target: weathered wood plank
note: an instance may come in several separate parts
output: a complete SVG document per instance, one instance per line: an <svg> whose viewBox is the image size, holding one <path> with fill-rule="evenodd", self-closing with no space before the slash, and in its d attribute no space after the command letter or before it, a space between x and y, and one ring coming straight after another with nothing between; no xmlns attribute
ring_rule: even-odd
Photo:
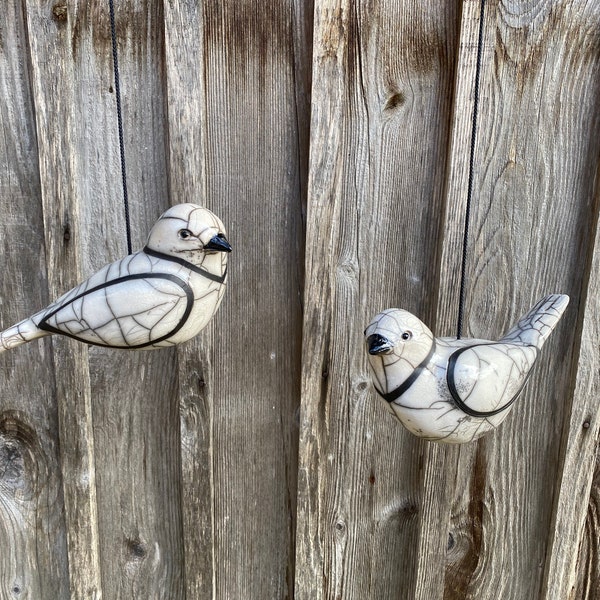
<svg viewBox="0 0 600 600"><path fill-rule="evenodd" d="M32 344L0 356L0 535L0 595L4 598L40 598L46 595L59 600L69 598L67 550L57 437L57 420L52 359L48 344ZM0 28L0 236L3 250L0 254L0 265L3 275L0 285L0 323L6 327L33 313L48 302L48 287L45 271L44 236L34 114L30 92L30 74L26 59L27 34L22 1L16 0L5 3Z"/></svg>
<svg viewBox="0 0 600 600"><path fill-rule="evenodd" d="M597 600L600 588L600 540L598 533L600 526L600 472L597 459L589 499L589 505L577 557L576 580L571 580L568 587L563 583L563 579L557 581L560 587L568 590L569 596L564 596L571 600ZM566 558L567 560L571 558L571 550ZM573 525L569 524L570 530Z"/></svg>
<svg viewBox="0 0 600 600"><path fill-rule="evenodd" d="M176 599L185 598L183 571L183 553L179 478L180 472L177 388L175 354L170 350L139 353L124 359L120 353L106 351L90 354L90 366L94 396L94 426L98 480L98 497L103 584L104 594L107 598L139 598Z"/></svg>
<svg viewBox="0 0 600 600"><path fill-rule="evenodd" d="M225 598L244 597L278 599L292 597L297 445L297 428L293 418L299 403L301 252L302 201L300 194L306 148L297 140L306 130L306 103L297 103L296 75L308 60L306 41L296 28L305 28L302 2L281 1L264 5L248 0L242 2L166 3L165 10L171 200L203 203L222 217L232 244L229 287L220 310L209 330L178 353L180 383L184 530L187 597Z"/></svg>
<svg viewBox="0 0 600 600"><path fill-rule="evenodd" d="M440 268L436 322L436 335L457 335L463 236L467 206L467 192L469 185L472 137L477 125L473 118L478 107L476 97L479 92L476 86L482 10L486 4L480 0L464 0L462 7L456 69L451 131L448 149L448 169L445 196L445 214L441 224L439 240ZM485 67L490 65L493 48L488 36L482 38L480 62Z"/></svg>
<svg viewBox="0 0 600 600"><path fill-rule="evenodd" d="M463 234L470 172L470 153L476 107L478 55L482 0L464 0L461 12L450 136L449 140L445 194L445 214L441 222L438 246L440 265L437 286L437 308L433 327L437 335L457 335ZM477 524L472 521L472 511L459 519L460 527L455 527L451 516L452 510L457 508L452 498L454 489L472 489L467 466L472 463L473 449L428 445L425 455L423 487L423 510L419 516L418 558L415 580L414 596L416 600L443 597L447 577L457 593L462 581L457 581L456 572L463 573L465 561L473 561L473 552L470 547L473 541L472 530ZM481 63L489 63L490 49L489 44L482 44ZM438 567L446 560L447 554L451 563L461 563L454 571Z"/></svg>
<svg viewBox="0 0 600 600"><path fill-rule="evenodd" d="M581 329L577 336L580 340L578 352L573 352L573 364L577 371L571 413L565 423L565 438L562 450L560 479L557 484L553 519L547 551L544 579L541 598L593 598L600 588L600 571L598 527L598 439L600 428L600 379L598 343L600 336L600 231L596 223L595 242L589 246L589 272L582 295ZM597 173L595 209L597 213L600 200L600 169Z"/></svg>
<svg viewBox="0 0 600 600"><path fill-rule="evenodd" d="M81 279L81 252L80 211L82 198L80 183L81 166L78 160L77 149L82 122L76 101L75 81L71 40L73 36L73 21L53 2L27 2L26 7L32 69L32 87L35 109L50 297L57 298ZM86 348L61 339L53 342L58 414L58 427L66 520L69 563L69 583L72 597L101 598L93 439L91 424L91 400ZM75 3L70 8L75 14L79 6Z"/></svg>
<svg viewBox="0 0 600 600"><path fill-rule="evenodd" d="M413 598L419 518L422 509L422 463L425 446L405 431L375 398L367 369L362 340L362 330L375 313L391 305L402 306L430 320L435 312L436 246L442 208L444 169L458 21L455 2L428 9L410 2L355 3L339 1L315 2L310 176L309 180L300 450L296 598Z"/></svg>
<svg viewBox="0 0 600 600"><path fill-rule="evenodd" d="M556 3L534 2L526 7L509 2L485 2L484 55L481 79L468 259L465 334L486 337L499 335L542 294L561 290L571 294L572 306L546 348L526 389L509 418L498 431L461 453L456 469L456 482L449 526L454 545L447 557L443 593L446 598L538 597L542 585L548 533L552 519L552 498L560 470L559 454L562 424L568 418L571 389L569 356L576 349L574 334L584 274L580 266L586 260L594 211L588 199L593 195L594 173L597 166L599 123L595 109L598 91L598 7L585 2L567 1ZM447 216L448 229L440 272L442 281L456 271L454 252L459 255L463 234L452 214L453 196L449 194ZM451 289L450 296L440 293L439 324L452 323L447 306L456 311ZM443 559L441 554L427 566L431 573L439 573ZM455 100L459 108L464 105L466 114L471 100L468 92ZM451 161L465 161L454 146ZM549 597L563 597L552 592Z"/></svg>
<svg viewBox="0 0 600 600"><path fill-rule="evenodd" d="M188 597L213 598L215 585L214 518L213 428L214 424L211 349L214 343L213 328L209 326L202 335L178 350L177 357L179 384L179 412L181 444L181 483L184 553L185 590ZM168 154L171 198L173 202L188 201L210 205L206 192L206 117L204 65L204 21L201 3L183 3L168 1L164 6L168 123Z"/></svg>
<svg viewBox="0 0 600 600"><path fill-rule="evenodd" d="M98 498L102 579L104 598L162 598L172 600L184 598L178 407L176 352L169 350L123 352L91 347L89 355ZM162 4L144 0L114 2L123 106L123 126L131 216L133 249L140 249L152 224L169 203L167 186L163 19ZM86 274L126 254L126 244L119 160L108 3L104 0L83 4L75 16L78 34L73 40L80 104L84 106L85 137L80 141L80 153L87 170L82 174L84 217L82 229Z"/></svg>
<svg viewBox="0 0 600 600"><path fill-rule="evenodd" d="M97 349L90 351L91 385L88 379L87 349L66 339L55 341L57 373L68 372L59 382L59 396L65 397L61 431L65 478L77 491L83 482L82 471L97 474L100 536L76 537L96 526L96 500L90 495L86 513L75 507L69 531L72 594L77 597L93 597L89 577L99 578L100 565L105 597L183 597L177 411L175 353L122 353ZM49 25L59 31L59 41L33 50L37 60L54 51L60 55L48 59L61 70L58 75L39 66L39 93L45 121L37 126L48 140L47 128L55 136L56 115L66 115L61 144L51 149L61 151L62 163L52 153L46 176L62 168L61 186L46 201L50 254L56 253L54 272L68 275L55 287L54 296L109 261L125 254L125 234L117 155L116 118L112 80L112 62L107 3L71 4ZM131 2L117 7L121 70L124 86L124 108L134 243L139 248L151 224L167 203L163 130L161 117L164 112L160 63L162 55L162 8L151 3ZM70 253L57 249L57 223L62 244L64 223L68 218ZM32 22L36 31L48 26L44 20L54 13L46 5ZM78 451L71 437L79 432L86 452ZM63 92L53 104L56 83ZM96 470L90 469L95 443ZM74 409L69 398L78 398Z"/></svg>

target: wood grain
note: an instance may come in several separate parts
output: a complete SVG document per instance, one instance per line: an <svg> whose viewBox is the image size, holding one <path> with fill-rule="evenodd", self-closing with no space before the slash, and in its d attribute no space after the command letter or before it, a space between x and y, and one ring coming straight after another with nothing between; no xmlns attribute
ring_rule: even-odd
<svg viewBox="0 0 600 600"><path fill-rule="evenodd" d="M301 88L295 77L304 77L309 56L304 32L309 15L299 2L276 2L266 6L246 0L242 2L167 3L165 11L171 200L190 198L212 209L224 220L233 249L230 261L228 288L222 306L208 332L178 353L181 401L180 418L182 441L183 508L187 591L189 597L246 598L292 598L297 446L296 411L299 405L302 185L306 160L307 103L297 101Z"/></svg>
<svg viewBox="0 0 600 600"><path fill-rule="evenodd" d="M453 3L430 10L410 2L355 3L324 1L315 3L310 175L309 180L300 452L296 598L413 598L419 516L422 509L423 445L404 431L377 400L371 386L362 343L362 331L374 314L391 305L407 308L428 319L434 311L433 296L425 292L435 284L435 243L441 214L447 127L453 81L457 12Z"/></svg>
<svg viewBox="0 0 600 600"><path fill-rule="evenodd" d="M32 87L35 111L49 288L50 297L56 298L81 280L80 192L80 166L76 150L81 121L77 112L71 40L73 21L61 14L56 15L50 2L26 2L28 37L32 62ZM61 466L67 531L70 594L77 597L100 598L101 593L93 438L91 423L91 398L86 348L61 339L53 344ZM74 2L72 10L76 13L78 6Z"/></svg>
<svg viewBox="0 0 600 600"><path fill-rule="evenodd" d="M448 553L444 598L538 597L542 586L548 534L553 517L554 486L560 472L561 423L568 417L571 392L571 354L577 352L576 323L587 252L595 211L591 204L598 153L598 119L594 107L598 97L598 45L592 31L597 30L598 8L583 2L533 3L526 9L508 2L486 3L484 25L484 53L478 118L467 276L467 334L491 339L506 329L542 295L556 291L570 293L572 305L546 348L526 389L508 420L494 433L477 444L471 451L462 452L457 468L457 484L450 519L453 537L466 543L461 551ZM447 257L459 248L461 232L445 240ZM468 472L477 483L467 497L464 492ZM441 277L452 270L451 261L442 261ZM468 104L471 98L456 98L457 105ZM554 587L548 597L564 597ZM442 304L440 324L447 318ZM577 107L566 98L578 97ZM432 561L429 568L437 573L438 566Z"/></svg>
<svg viewBox="0 0 600 600"><path fill-rule="evenodd" d="M216 319L198 338L175 350L125 353L86 347L65 338L35 342L0 355L0 597L5 598L166 598L342 600L594 599L600 588L598 530L598 238L600 139L600 6L589 0L485 0L448 0L431 7L414 0L305 0L195 2L124 0L115 4L134 248L141 246L152 223L169 204L191 201L206 205L223 218L232 244L229 287ZM0 26L0 296L0 323L8 327L126 251L107 1L8 0ZM414 439L387 412L372 390L361 333L376 312L395 305L416 313L439 334L455 334L466 191L471 174L474 191L468 250L465 335L497 337L546 292L566 292L572 303L544 351L523 395L500 430L473 444L448 448ZM473 172L469 172L479 18L483 6L483 40Z"/></svg>
<svg viewBox="0 0 600 600"><path fill-rule="evenodd" d="M445 590L451 589L457 598L464 592L464 571L472 568L481 547L476 541L481 524L473 519L473 505L480 500L478 491L473 488L473 483L481 480L480 471L470 471L474 461L473 445L462 448L426 445L424 464L423 495L423 511L419 514L418 559L415 578L414 599L446 598ZM465 0L462 5L457 53L450 135L448 146L444 212L438 237L439 274L436 282L437 302L434 329L436 335L457 335L459 314L462 249L470 172L472 137L477 124L474 120L477 103L478 51L483 3L479 0ZM480 62L489 65L490 44L482 44ZM471 494L453 498L455 490L470 490ZM447 557L449 565L442 569Z"/></svg>
<svg viewBox="0 0 600 600"><path fill-rule="evenodd" d="M179 386L179 424L181 439L181 487L183 530L185 592L191 598L214 598L215 579L214 524L215 515L213 445L214 405L212 355L211 349L216 340L210 325L202 335L178 350L177 359ZM168 119L168 147L169 181L172 202L191 201L211 207L206 192L207 125L205 79L202 75L205 62L203 39L205 35L202 5L198 3L166 2L164 16Z"/></svg>
<svg viewBox="0 0 600 600"><path fill-rule="evenodd" d="M595 600L599 597L600 565L600 545L597 533L600 526L600 472L597 459L593 476L584 528L582 532L577 558L576 573L576 579L574 580L556 578L556 585L551 589L567 589L569 600L581 599L590 600ZM570 551L566 558L569 563L573 556ZM573 529L570 523L567 528ZM565 568L559 566L560 571Z"/></svg>
<svg viewBox="0 0 600 600"><path fill-rule="evenodd" d="M179 441L176 413L174 354L118 353L96 349L89 352L82 346L63 339L55 341L56 367L61 405L61 442L66 499L72 492L72 521L68 525L71 589L75 597L99 595L100 568L105 597L155 597L174 598L182 596L179 476ZM125 235L118 163L110 33L106 3L70 4L58 19L49 4L30 16L32 30L48 30L48 47L33 47L36 58L46 57L59 73L49 71L44 62L37 67L39 100L36 104L44 180L51 191L45 201L49 255L56 257L54 297L109 261L124 255ZM142 201L132 203L133 243L139 248L151 223L167 205L163 131L159 117L162 111L160 71L162 18L159 8L139 1L120 5L117 15L120 47L127 149L138 149L128 155L130 195ZM57 82L63 92L56 101L53 89ZM94 474L98 479L98 499L94 495ZM61 175L48 185L58 169ZM35 44L41 44L44 36L37 36ZM56 114L62 116L59 129Z"/></svg>
<svg viewBox="0 0 600 600"><path fill-rule="evenodd" d="M106 598L184 598L183 557L180 474L180 449L176 353L172 350L123 352L91 347L89 358L98 496L98 508L103 592ZM142 247L152 224L169 205L166 160L166 125L165 116L163 16L162 4L143 0L114 3L121 83L125 151L131 212L133 249ZM83 254L87 259L90 273L126 254L111 44L107 1L87 2L75 16L77 35L73 40L81 104L86 106L84 139L80 151L87 171L81 177L84 183L85 228ZM98 230L102 241L96 244Z"/></svg>
<svg viewBox="0 0 600 600"><path fill-rule="evenodd" d="M57 435L57 420L54 375L49 344L41 343L19 348L13 353L3 354L0 358L0 523L0 595L5 598L41 598L44 593L59 600L69 597L67 548ZM31 74L24 57L27 45L27 32L22 1L6 2L4 16L0 24L0 175L0 238L2 245L0 264L3 276L0 282L0 322L5 328L33 313L48 302L48 285L45 268L44 236L34 112L31 94Z"/></svg>
<svg viewBox="0 0 600 600"><path fill-rule="evenodd" d="M596 221L594 243L590 245L585 287L582 291L581 325L578 329L579 349L573 356L573 369L576 373L571 412L566 422L561 452L560 475L555 494L553 518L547 552L541 598L595 598L600 578L600 566L597 530L598 524L598 439L600 428L600 407L597 400L600 386L599 372L598 340L600 335L598 314L600 310L598 288L600 284L600 235ZM600 197L600 169L596 180L595 201L596 220Z"/></svg>

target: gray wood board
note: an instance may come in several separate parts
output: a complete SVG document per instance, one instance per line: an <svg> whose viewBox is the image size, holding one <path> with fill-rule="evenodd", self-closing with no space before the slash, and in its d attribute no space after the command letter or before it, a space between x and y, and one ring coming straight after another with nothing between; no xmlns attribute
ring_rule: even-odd
<svg viewBox="0 0 600 600"><path fill-rule="evenodd" d="M59 456L54 374L50 346L47 342L23 347L0 356L0 519L0 595L4 597L41 598L45 592L58 600L69 597L66 536ZM27 30L22 1L10 1L5 7L5 15L0 24L0 120L2 128L0 147L0 238L2 245L0 265L3 274L0 295L0 323L5 328L34 313L48 302L43 220L33 101L31 94L31 74L27 61L23 60L27 45Z"/></svg>
<svg viewBox="0 0 600 600"><path fill-rule="evenodd" d="M410 0L310 0L191 2L131 0L115 3L134 249L142 246L151 224L169 204L197 201L222 217L232 244L228 287L220 312L201 336L177 349L128 353L88 347L64 338L44 339L0 354L0 596L26 598L214 598L380 599L597 598L599 585L598 498L598 212L600 196L600 6L586 0L517 3L500 0L449 0L430 8ZM0 29L0 266L0 323L10 326L126 252L108 7L106 0L64 2L9 0ZM392 305L412 310L439 334L454 335L475 94L474 82L481 6L485 6L468 255L465 335L496 338L546 292L566 292L572 304L546 347L522 396L499 431L463 448L433 445L414 438L388 413L373 391L363 346L363 329L377 312Z"/></svg>
<svg viewBox="0 0 600 600"><path fill-rule="evenodd" d="M309 176L299 482L296 597L300 599L341 598L412 598L417 559L416 550L422 495L424 445L408 434L377 399L370 383L362 338L363 328L376 313L390 306L402 306L430 321L435 314L437 236L443 211L444 167L453 84L455 47L457 42L458 7L452 3L427 9L406 2L385 2L375 5L325 1L315 3L310 171Z"/></svg>
<svg viewBox="0 0 600 600"><path fill-rule="evenodd" d="M248 1L167 5L165 9L171 201L198 201L217 213L226 225L233 250L230 257L228 288L221 308L207 334L178 352L181 394L182 462L187 590L190 597L236 598L254 597L279 599L292 596L294 565L294 532L296 493L301 317L301 279L303 254L301 181L306 179L301 166L306 160L307 106L303 79L310 56L304 32L310 15L301 9L302 2L277 2L265 5Z"/></svg>
<svg viewBox="0 0 600 600"><path fill-rule="evenodd" d="M563 424L569 422L573 369L578 353L578 307L585 288L597 209L594 187L599 154L598 83L598 7L590 3L564 2L548 4L541 1L527 7L498 1L485 4L482 63L473 176L473 193L468 254L465 335L494 339L515 322L537 299L550 292L566 292L572 297L568 312L544 350L526 388L506 422L495 433L462 450L458 456L450 449L436 470L455 469L454 494L448 489L431 513L449 513L449 529L453 539L449 553L441 548L426 570L437 574L446 563L445 579L423 591L423 597L472 598L534 598L542 593L547 545L557 533L548 534L555 519L553 499L563 463L561 447ZM456 278L463 232L448 226L440 274ZM439 323L442 334L453 332L456 285L447 290L440 284ZM455 128L460 128L472 99L466 94L456 98ZM468 148L453 148L452 164L468 160ZM448 223L457 223L450 214L461 198L448 196ZM554 582L544 598L565 597ZM575 555L579 543L574 535L568 545ZM432 531L432 523L423 523L422 532ZM597 365L597 352L586 359ZM568 558L556 556L555 565Z"/></svg>

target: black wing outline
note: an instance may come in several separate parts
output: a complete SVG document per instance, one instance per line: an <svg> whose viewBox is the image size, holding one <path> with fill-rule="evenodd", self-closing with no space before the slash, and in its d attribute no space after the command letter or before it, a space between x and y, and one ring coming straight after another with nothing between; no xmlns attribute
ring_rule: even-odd
<svg viewBox="0 0 600 600"><path fill-rule="evenodd" d="M531 374L532 369L526 374L520 387L514 395L507 402L497 409L490 411L478 411L471 408L464 402L460 396L456 385L455 376L455 367L458 359L461 354L466 351L477 347L486 345L491 346L497 345L497 343L483 344L482 343L466 346L457 350L449 357L446 378L450 393L454 402L458 408L468 415L474 417L484 418L493 416L502 412L509 408L516 400L522 391Z"/></svg>
<svg viewBox="0 0 600 600"><path fill-rule="evenodd" d="M67 302L55 308L43 317L38 326L42 330L66 336L91 345L121 349L139 349L155 345L175 335L185 324L191 312L194 301L194 295L190 286L183 280L175 275L162 273L143 273L128 275L114 279L94 287L72 298ZM128 281L138 279L166 279L176 284L185 292L187 301L185 311L177 325L168 333L158 338L142 344L132 345L112 345L89 341L78 336L54 327L46 322L57 313L73 302L87 295L114 285Z"/></svg>

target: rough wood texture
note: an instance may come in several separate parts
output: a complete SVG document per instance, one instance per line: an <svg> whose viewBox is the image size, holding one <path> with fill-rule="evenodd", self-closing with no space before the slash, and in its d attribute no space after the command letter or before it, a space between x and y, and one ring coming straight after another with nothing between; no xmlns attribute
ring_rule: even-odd
<svg viewBox="0 0 600 600"><path fill-rule="evenodd" d="M397 304L430 318L434 310L430 291L435 285L436 235L441 214L445 151L448 140L447 115L450 108L458 17L455 5L423 9L422 5L393 2L362 3L323 1L315 3L310 176L309 180L299 488L296 599L412 597L422 490L421 463L425 447L401 428L375 398L370 385L361 334L370 317L384 307Z"/></svg>
<svg viewBox="0 0 600 600"><path fill-rule="evenodd" d="M180 472L180 451L176 353L171 350L139 352L119 352L92 347L89 362L91 381L103 593L106 598L157 598L173 600L184 597ZM134 249L141 247L153 222L169 206L165 146L166 135L164 81L163 13L161 3L143 0L115 2L129 193L131 201L132 240ZM77 14L72 14L78 35L73 38L82 105L86 106L86 138L79 149L86 166L83 206L88 208L82 226L84 241L82 253L88 260L89 273L126 253L119 161L108 4L101 0L83 4ZM95 231L101 230L102 243L96 246Z"/></svg>
<svg viewBox="0 0 600 600"><path fill-rule="evenodd" d="M467 277L466 334L488 337L498 335L543 294L560 290L572 296L569 311L552 339L511 416L496 433L462 452L457 467L456 484L449 525L453 547L446 558L446 579L442 587L429 591L429 597L462 598L540 598L553 512L554 489L560 473L561 424L568 421L571 392L571 357L578 354L577 311L586 275L584 268L598 207L592 202L599 151L597 105L599 87L598 6L583 2L531 3L527 6L506 2L486 2L483 24L483 54L473 180L473 209L471 217ZM566 582L555 579L542 597L563 598ZM460 237L451 226L445 243L448 257L459 247ZM575 480L568 473L562 494L573 497ZM454 272L456 262L442 261L441 274ZM440 325L449 322L442 293ZM428 568L437 573L440 564L433 560ZM573 554L578 544L575 535L569 545ZM587 358L598 365L597 351ZM456 97L458 107L471 99ZM450 161L465 160L455 152ZM456 199L449 194L449 212ZM558 552L555 561L569 561Z"/></svg>
<svg viewBox="0 0 600 600"><path fill-rule="evenodd" d="M181 438L181 483L184 555L185 592L192 598L214 598L215 579L214 524L215 519L213 446L214 408L212 355L211 350L215 342L213 327L209 326L202 335L177 351L179 383L179 426ZM167 86L169 179L172 202L187 201L197 202L217 210L206 195L206 172L207 144L204 65L205 61L203 39L205 34L203 12L201 3L182 3L173 1L165 3L165 46Z"/></svg>
<svg viewBox="0 0 600 600"><path fill-rule="evenodd" d="M56 438L57 424L52 358L49 344L19 348L18 352L1 355L0 364L1 393L0 398L0 549L0 595L4 598L42 598L44 594L59 600L69 598L68 562L58 447ZM29 69L26 61L27 29L23 16L23 2L16 0L5 4L4 16L0 23L0 173L0 238L2 245L0 264L3 276L0 282L0 324L8 327L47 303L48 284L45 274L46 261L35 126Z"/></svg>
<svg viewBox="0 0 600 600"><path fill-rule="evenodd" d="M26 7L32 68L32 85L37 133L41 191L44 221L49 289L49 296L56 298L81 280L82 235L80 230L82 169L77 150L82 134L81 106L76 101L76 80L73 66L72 21L54 13L51 2L27 2ZM101 598L93 436L91 422L91 398L87 360L87 348L59 339L53 344L61 462L68 548L69 584L72 597ZM72 10L77 11L78 5L74 2Z"/></svg>
<svg viewBox="0 0 600 600"><path fill-rule="evenodd" d="M598 316L600 312L600 232L596 221L594 243L590 245L589 260L589 272L585 274L587 281L582 292L581 330L579 351L574 354L573 369L576 374L571 412L565 426L563 447L561 453L560 474L556 488L553 520L546 557L542 598L597 598L600 566L598 527L598 493L599 489L598 470L598 439L600 428L600 404L598 400L600 385L597 351L600 334ZM600 172L599 168L596 183L596 208L600 200Z"/></svg>
<svg viewBox="0 0 600 600"><path fill-rule="evenodd" d="M188 200L201 202L223 217L233 249L227 293L210 333L179 351L180 412L186 586L189 598L291 598L293 592L297 443L296 413L299 403L300 334L301 329L302 215L301 182L306 159L307 103L298 101L302 86L295 78L303 78L309 58L302 2L280 1L266 4L238 2L168 3L165 10L171 200L177 202Z"/></svg>
<svg viewBox="0 0 600 600"><path fill-rule="evenodd" d="M220 311L207 331L179 349L128 353L85 347L67 339L41 340L0 355L0 597L61 600L101 598L363 600L595 599L600 588L598 435L600 134L600 4L587 0L450 0L429 4L412 0L260 0L180 1L123 0L115 3L134 248L142 245L150 225L169 204L190 201L205 204L224 219L232 244L229 287ZM0 324L11 325L126 251L107 0L7 0L0 31ZM567 292L573 300L512 414L497 432L472 445L448 448L413 439L388 413L372 391L361 331L376 312L393 305L412 310L440 334L455 334L459 273L475 95L475 68L482 6L483 42L467 270L466 335L497 336L546 292Z"/></svg>

